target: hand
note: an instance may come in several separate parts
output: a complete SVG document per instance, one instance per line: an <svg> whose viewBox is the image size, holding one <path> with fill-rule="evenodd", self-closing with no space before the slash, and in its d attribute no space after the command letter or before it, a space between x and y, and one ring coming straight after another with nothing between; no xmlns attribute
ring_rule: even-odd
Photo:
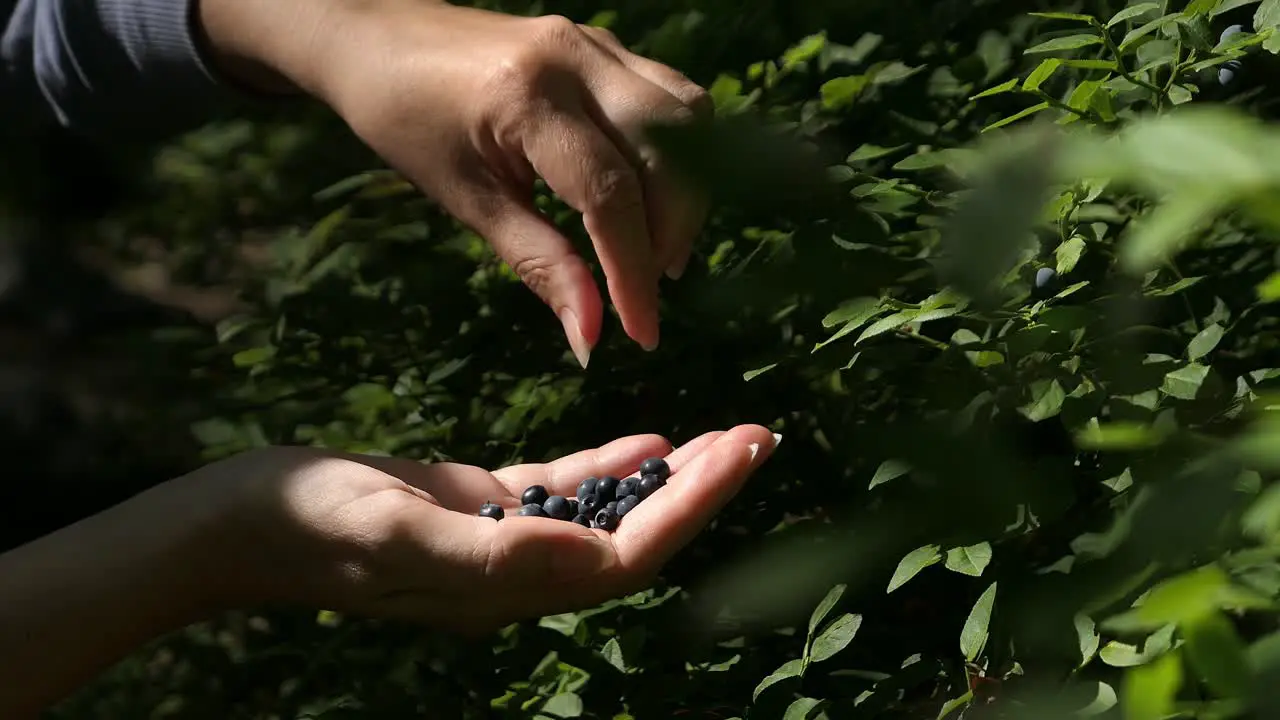
<svg viewBox="0 0 1280 720"><path fill-rule="evenodd" d="M329 9L299 9L281 0L202 0L204 27L225 68L266 67L332 106L371 148L452 214L484 236L527 285L555 311L583 368L602 330L603 302L589 269L570 244L534 207L531 194L536 175L582 215L626 333L648 350L659 342L658 282L662 273L679 278L707 213L706 199L675 177L642 136L646 124L681 121L711 110L707 93L675 70L627 51L610 32L555 17L524 18L426 0L324 3Z"/></svg>
<svg viewBox="0 0 1280 720"><path fill-rule="evenodd" d="M425 465L411 460L334 453L308 448L274 448L251 452L203 468L190 478L206 488L246 488L237 511L230 552L252 564L240 573L241 595L257 602L297 604L375 616L415 620L454 630L484 632L520 619L577 610L646 587L667 560L698 533L776 447L776 437L763 427L747 425L701 436L671 453L670 443L655 434L628 437L548 463L512 466L491 473L478 467L449 463ZM666 486L630 512L613 534L563 521L515 516L519 496L528 485L543 484L553 493L572 497L579 482L588 476L631 475L645 457L666 456L673 473ZM478 508L489 500L512 510L502 522L476 516Z"/></svg>

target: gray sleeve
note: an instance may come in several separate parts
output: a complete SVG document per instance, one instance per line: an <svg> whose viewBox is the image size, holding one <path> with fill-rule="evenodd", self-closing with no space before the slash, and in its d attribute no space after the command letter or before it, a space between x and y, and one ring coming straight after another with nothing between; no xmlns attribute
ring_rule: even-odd
<svg viewBox="0 0 1280 720"><path fill-rule="evenodd" d="M42 123L56 123L78 134L122 138L150 138L188 129L212 117L235 98L234 93L220 85L201 54L194 14L196 0L15 0L0 0L0 22L6 22L0 44L0 92L7 123L15 111L27 120Z"/></svg>

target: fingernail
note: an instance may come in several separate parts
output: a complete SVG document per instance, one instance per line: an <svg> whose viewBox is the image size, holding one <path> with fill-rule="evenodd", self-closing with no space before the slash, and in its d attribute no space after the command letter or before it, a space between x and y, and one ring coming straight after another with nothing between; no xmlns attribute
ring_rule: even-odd
<svg viewBox="0 0 1280 720"><path fill-rule="evenodd" d="M581 329L576 314L570 308L565 308L560 311L559 315L567 338L575 357L583 369L587 368L590 358L591 348Z"/></svg>
<svg viewBox="0 0 1280 720"><path fill-rule="evenodd" d="M774 445L775 449L780 444L782 439L782 435L778 433L773 433Z"/></svg>
<svg viewBox="0 0 1280 720"><path fill-rule="evenodd" d="M617 556L611 544L592 533L584 537L567 550L555 553L552 558L553 572L558 580L571 581L598 574L607 570L616 562Z"/></svg>
<svg viewBox="0 0 1280 720"><path fill-rule="evenodd" d="M754 461L759 451L759 443L749 443L748 447L751 456L751 460Z"/></svg>
<svg viewBox="0 0 1280 720"><path fill-rule="evenodd" d="M672 280L679 280L683 275L687 267L687 260L685 261L679 261L666 269L665 273L668 278Z"/></svg>

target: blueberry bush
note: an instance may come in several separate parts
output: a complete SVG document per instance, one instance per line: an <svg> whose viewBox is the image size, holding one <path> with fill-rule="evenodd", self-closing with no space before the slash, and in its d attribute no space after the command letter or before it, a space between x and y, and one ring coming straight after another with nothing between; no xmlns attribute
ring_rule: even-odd
<svg viewBox="0 0 1280 720"><path fill-rule="evenodd" d="M317 718L1002 718L1273 718L1280 712L1280 421L1280 330L1270 304L1280 299L1280 133L1268 121L1280 42L1278 0L811 2L664 0L605 8L575 1L494 6L516 13L557 13L610 28L635 49L680 68L712 90L718 117L694 128L654 128L654 139L718 200L688 273L664 287L663 346L646 354L625 340L612 320L588 370L578 370L553 318L487 248L323 118L299 115L218 123L162 149L142 181L144 197L101 222L100 242L117 253L132 234L163 236L192 276L208 270L211 235L222 250L268 241L239 286L247 304L182 350L217 404L190 426L208 459L268 443L301 443L491 466L552 457L633 432L661 432L676 442L738 422L763 422L786 437L775 458L651 589L589 610L515 625L479 644L412 627L323 613L250 612L191 628L142 651L55 711L52 717ZM546 192L538 205L578 242L587 242L578 217Z"/></svg>

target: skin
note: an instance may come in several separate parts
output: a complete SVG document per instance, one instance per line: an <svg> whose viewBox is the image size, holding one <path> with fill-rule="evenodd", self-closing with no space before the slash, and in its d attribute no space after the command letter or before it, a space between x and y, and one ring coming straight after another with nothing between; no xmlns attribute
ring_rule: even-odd
<svg viewBox="0 0 1280 720"><path fill-rule="evenodd" d="M648 585L666 561L697 534L777 445L778 437L756 424L700 436L677 450L657 435L633 436L547 463L488 469L279 446L250 452L199 469L0 557L0 718L29 718L141 644L175 629L238 607L299 606L420 622L449 631L481 634L517 620L585 608ZM570 345L584 368L600 332L604 304L585 261L530 203L535 175L581 212L624 328L642 347L658 345L658 276L680 276L706 212L704 199L681 186L642 139L646 123L686 120L708 109L706 94L676 71L628 52L610 34L556 17L518 18L426 0L200 0L196 18L210 65L234 84L265 93L305 93L328 105L392 166L486 239L563 322ZM669 485L632 511L613 534L551 519L516 516L521 491L533 483L569 497L584 476L627 476L650 456L666 456L674 472ZM484 501L499 502L508 514L500 523L476 515Z"/></svg>
<svg viewBox="0 0 1280 720"><path fill-rule="evenodd" d="M712 109L706 92L677 71L628 51L609 31L575 24L562 16L518 17L428 0L340 0L302 5L303 0L202 0L199 11L216 68L239 84L267 92L304 92L335 110L361 139L425 193L481 235L560 319L570 346L584 369L600 334L605 306L587 263L532 204L533 183L538 177L581 214L626 334L647 350L659 343L659 276L679 278L707 213L706 198L683 183L644 140L644 128L649 124L687 121Z"/></svg>
<svg viewBox="0 0 1280 720"><path fill-rule="evenodd" d="M580 609L648 586L663 565L702 529L776 447L777 437L761 426L746 425L698 437L673 452L667 440L657 435L631 436L548 463L512 466L492 472L474 466L338 453L312 448L269 448L242 454L161 485L111 509L0 556L0 678L0 718L29 718L149 639L236 607L299 606L417 622L452 632L482 634L518 620ZM558 494L572 493L581 477L631 472L644 457L667 455L675 472L667 486L630 512L613 534L547 518L515 517L519 494L530 484L543 484ZM487 499L502 504L509 514L500 523L474 514Z"/></svg>

